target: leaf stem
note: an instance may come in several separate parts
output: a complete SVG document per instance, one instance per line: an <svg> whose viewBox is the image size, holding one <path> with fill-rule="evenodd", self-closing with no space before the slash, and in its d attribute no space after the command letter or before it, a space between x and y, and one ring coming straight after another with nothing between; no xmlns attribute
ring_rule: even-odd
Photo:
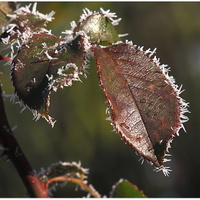
<svg viewBox="0 0 200 200"><path fill-rule="evenodd" d="M0 56L0 60L10 60L12 59L1 55Z"/></svg>
<svg viewBox="0 0 200 200"><path fill-rule="evenodd" d="M85 181L82 179L76 178L65 176L57 176L59 177L55 177L48 180L46 184L47 184L48 187L49 185L50 184L54 182L64 182L66 181L78 184L81 188L86 190L87 191L95 198L101 198L101 195L96 191L92 185L89 185L83 182Z"/></svg>
<svg viewBox="0 0 200 200"><path fill-rule="evenodd" d="M31 198L32 197L40 197L47 198L48 196L48 192L46 188L44 183L40 181L39 180L35 174L34 176L34 172L27 159L21 149L13 134L7 119L3 100L2 93L1 84L0 87L0 137L1 145L3 145L4 149L4 155L7 155L9 160L10 159L16 169L26 188Z"/></svg>

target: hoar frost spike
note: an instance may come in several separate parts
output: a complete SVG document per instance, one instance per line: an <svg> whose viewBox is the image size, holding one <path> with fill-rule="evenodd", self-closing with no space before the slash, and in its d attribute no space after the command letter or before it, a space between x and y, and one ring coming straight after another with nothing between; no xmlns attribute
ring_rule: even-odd
<svg viewBox="0 0 200 200"><path fill-rule="evenodd" d="M100 82L102 88L108 101L111 111L112 124L114 128L121 136L127 144L131 146L137 153L155 165L157 170L162 170L165 175L168 175L170 170L164 166L164 162L169 161L165 157L173 137L179 132L179 129L183 127L183 123L189 119L183 114L187 112L187 103L179 96L180 91L174 82L173 78L169 76L167 70L165 71L166 66L160 65L159 61L156 57L152 58L155 51L144 51L142 47L138 47L130 42L123 43L119 42L107 47L102 47L98 46L93 48L94 53L96 60Z"/></svg>

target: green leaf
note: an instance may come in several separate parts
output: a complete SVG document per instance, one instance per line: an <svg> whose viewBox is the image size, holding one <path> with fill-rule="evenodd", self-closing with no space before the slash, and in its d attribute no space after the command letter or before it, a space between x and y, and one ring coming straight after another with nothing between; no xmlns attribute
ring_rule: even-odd
<svg viewBox="0 0 200 200"><path fill-rule="evenodd" d="M113 198L146 198L146 197L143 192L138 189L135 185L126 180L120 179L113 187L112 192L111 190L110 197Z"/></svg>
<svg viewBox="0 0 200 200"><path fill-rule="evenodd" d="M80 21L73 31L75 35L76 32L83 31L88 35L90 39L88 40L92 43L100 43L106 45L114 43L120 40L120 39L115 29L111 20L113 19L104 13L94 13L88 10L84 10L85 14L82 17ZM114 15L113 15L114 17L116 16Z"/></svg>

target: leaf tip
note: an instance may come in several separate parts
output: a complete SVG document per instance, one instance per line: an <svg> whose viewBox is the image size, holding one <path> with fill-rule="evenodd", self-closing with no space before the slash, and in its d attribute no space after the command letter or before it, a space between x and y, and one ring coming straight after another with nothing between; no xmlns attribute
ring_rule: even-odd
<svg viewBox="0 0 200 200"><path fill-rule="evenodd" d="M39 117L43 117L52 127L53 128L56 122L56 120L55 120L50 116L48 115L48 111L44 110L46 111L36 110L31 109L34 117L33 119L36 121L37 121L41 118Z"/></svg>

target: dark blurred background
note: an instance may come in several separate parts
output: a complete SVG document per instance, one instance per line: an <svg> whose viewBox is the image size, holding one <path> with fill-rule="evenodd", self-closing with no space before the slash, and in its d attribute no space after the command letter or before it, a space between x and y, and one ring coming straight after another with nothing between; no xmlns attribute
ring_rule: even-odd
<svg viewBox="0 0 200 200"><path fill-rule="evenodd" d="M132 40L134 44L141 46L145 49L157 47L157 57L161 58L161 64L168 64L171 68L171 73L175 78L178 85L183 84L184 91L181 95L190 105L191 114L187 114L190 119L185 125L187 133L181 130L179 137L175 137L170 150L172 161L166 164L172 169L170 176L166 178L161 172L157 173L153 171L154 167L145 162L142 166L138 161L139 157L123 142L117 134L112 132L110 122L104 119L109 116L105 115L106 106L104 96L98 85L98 79L94 62L92 60L87 79L82 78L82 82L74 82L73 87L66 87L52 94L50 113L57 121L53 129L43 118L35 122L31 113L28 109L20 114L21 109L19 105L11 103L9 99L5 99L6 108L9 121L12 127L18 126L14 132L17 139L34 169L38 171L42 168L46 168L53 163L60 161L81 161L83 167L90 169L89 182L103 195L109 195L112 185L122 178L127 179L138 186L148 197L200 197L200 100L200 2L186 2L181 3L171 2L152 2L148 3L142 2L73 2L40 2L37 9L45 14L53 10L56 12L54 21L50 23L47 28L52 29L52 33L59 36L62 31L70 29L70 21L78 21L83 8L99 11L101 6L105 10L109 9L123 19L116 28L119 33L130 33L125 39ZM25 188L11 162L0 159L0 197L25 197ZM53 193L57 197L81 197L87 194L81 190L75 191L75 184L68 184ZM8 67L0 66L4 74L1 78L3 83L3 88L7 94L12 94L13 90L9 75L10 71ZM21 6L27 4L20 2Z"/></svg>

